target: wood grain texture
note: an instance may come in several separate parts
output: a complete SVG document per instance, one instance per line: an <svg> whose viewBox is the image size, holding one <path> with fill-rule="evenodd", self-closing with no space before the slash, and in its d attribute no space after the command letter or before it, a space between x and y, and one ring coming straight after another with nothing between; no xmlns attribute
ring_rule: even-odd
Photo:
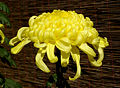
<svg viewBox="0 0 120 88"><path fill-rule="evenodd" d="M70 84L71 88L120 88L120 1L118 0L0 0L6 3L10 9L11 13L9 17L12 24L12 28L6 28L5 33L5 35L9 38L16 36L16 34L19 28L23 26L28 26L28 20L31 16L36 15L38 15L44 12L52 12L54 8L55 9L71 10L75 10L77 13L81 13L85 15L85 17L88 16L94 22L94 26L99 32L100 36L105 37L107 37L110 44L110 46L105 49L105 57L103 61L103 65L99 68L92 67L89 63L86 55L82 52L81 53L81 64L83 73L80 78L73 82L68 80L69 84ZM51 64L46 57L44 60L47 64L51 71L49 74L47 74L38 69L35 64L35 60L34 59L38 49L34 48L32 43L29 43L31 44L26 45L22 51L18 54L16 55L12 55L13 59L15 60L17 64L17 68L12 67L12 68L0 62L0 72L2 72L6 77L11 78L19 82L23 85L24 88L44 88L46 83L48 79L51 74L55 73L56 69L55 64ZM67 71L64 75L66 79L70 76L74 76L75 73L73 73L71 65L73 64L72 60L70 60L70 65L68 66L69 68ZM9 48L8 49L10 52Z"/></svg>

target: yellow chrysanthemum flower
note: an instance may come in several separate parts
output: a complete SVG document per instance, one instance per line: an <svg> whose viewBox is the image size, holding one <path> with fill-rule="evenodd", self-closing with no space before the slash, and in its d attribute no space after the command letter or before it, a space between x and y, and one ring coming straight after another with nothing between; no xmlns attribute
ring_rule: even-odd
<svg viewBox="0 0 120 88"><path fill-rule="evenodd" d="M77 70L76 74L73 78L69 77L70 80L74 80L80 77L81 72L80 61L80 54L79 49L81 50L88 55L88 58L91 64L94 66L98 67L102 65L102 61L104 57L104 55L103 48L104 48L109 45L107 41L107 38L102 38L98 36L98 33L94 27L93 29L93 23L88 17L84 18L85 17L81 14L78 14L74 11L55 10L51 13L42 13L41 15L37 16L32 16L29 21L29 27L23 27L18 30L17 36L11 39L9 43L9 44L14 46L14 44L20 41L20 43L16 46L11 49L11 51L14 55L15 54L19 53L24 46L32 41L33 43L34 41L34 47L39 48L38 52L35 59L36 59L36 64L42 71L46 72L50 72L49 68L46 65L43 61L43 59L46 52L49 60L51 63L55 63L58 61L58 57L54 55L54 50L56 46L61 52L61 64L64 68L65 67L69 64L69 59L70 55L72 56L73 60L76 64ZM98 50L99 56L97 61L93 58L97 55L96 54L94 51L87 43L91 44L95 47L94 48Z"/></svg>
<svg viewBox="0 0 120 88"><path fill-rule="evenodd" d="M3 44L5 37L2 31L0 30L0 35L2 39L1 40L1 44L2 42ZM2 24L0 24L0 29L3 28L4 28L4 25Z"/></svg>

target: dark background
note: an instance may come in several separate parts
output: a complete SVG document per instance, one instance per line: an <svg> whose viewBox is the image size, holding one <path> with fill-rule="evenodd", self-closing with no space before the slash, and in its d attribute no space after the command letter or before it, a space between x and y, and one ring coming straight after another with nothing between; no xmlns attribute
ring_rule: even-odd
<svg viewBox="0 0 120 88"><path fill-rule="evenodd" d="M18 29L24 26L28 26L28 21L31 16L35 15L39 15L44 12L52 12L54 8L55 9L71 10L75 10L78 13L83 13L85 17L88 16L94 22L94 26L102 37L107 37L109 42L109 47L105 48L105 57L103 61L103 65L102 66L98 68L90 66L90 63L88 62L87 55L82 52L81 53L81 61L82 73L83 73L80 78L73 82L68 80L69 85L70 84L71 88L120 88L120 35L120 5L120 0L0 0L1 1L6 3L10 9L11 14L9 16L12 26L11 28L6 28L4 32L5 34L9 39L15 37L18 30ZM32 43L26 45L20 53L16 55L12 55L12 58L16 61L17 67L17 68L12 67L11 69L7 64L3 64L0 60L0 72L4 74L6 78L11 78L22 84L24 88L44 88L47 81L50 75L56 72L56 69L55 64L51 64L46 57L45 59L44 59L51 71L49 74L43 72L36 67L35 62L35 56L37 52L38 49L34 48ZM75 64L73 64L72 60L70 60L70 64L66 73L64 73L64 76L67 80L69 76L74 76L75 74L72 69L71 65L75 66ZM9 48L8 49L10 52Z"/></svg>

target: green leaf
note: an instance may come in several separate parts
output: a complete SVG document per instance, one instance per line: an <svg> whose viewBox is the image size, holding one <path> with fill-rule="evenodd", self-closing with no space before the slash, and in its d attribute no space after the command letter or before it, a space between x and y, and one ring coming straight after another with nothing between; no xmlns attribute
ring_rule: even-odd
<svg viewBox="0 0 120 88"><path fill-rule="evenodd" d="M12 59L10 53L7 57L6 55L5 58L10 66L14 66L17 67L15 61Z"/></svg>
<svg viewBox="0 0 120 88"><path fill-rule="evenodd" d="M0 57L2 57L2 58L9 55L8 51L4 48L5 47L0 46Z"/></svg>
<svg viewBox="0 0 120 88"><path fill-rule="evenodd" d="M2 62L6 63L4 62L8 63L7 64L11 66L15 66L16 68L16 64L13 59L12 59L10 54L9 53L4 47L0 46L0 55Z"/></svg>
<svg viewBox="0 0 120 88"><path fill-rule="evenodd" d="M0 86L4 84L5 80L4 76L0 73Z"/></svg>
<svg viewBox="0 0 120 88"><path fill-rule="evenodd" d="M4 43L9 46L9 39L6 37L5 36Z"/></svg>
<svg viewBox="0 0 120 88"><path fill-rule="evenodd" d="M56 84L57 81L57 74L56 73L52 75L53 78Z"/></svg>
<svg viewBox="0 0 120 88"><path fill-rule="evenodd" d="M4 83L2 78L0 78L0 86L4 84L2 83Z"/></svg>
<svg viewBox="0 0 120 88"><path fill-rule="evenodd" d="M47 87L52 87L52 83L48 81L46 84Z"/></svg>
<svg viewBox="0 0 120 88"><path fill-rule="evenodd" d="M10 11L8 7L5 3L1 2L0 3L0 10L1 10L9 14L10 14Z"/></svg>
<svg viewBox="0 0 120 88"><path fill-rule="evenodd" d="M4 79L4 77L0 72L0 78Z"/></svg>
<svg viewBox="0 0 120 88"><path fill-rule="evenodd" d="M21 84L18 84L20 83L13 81L15 80L7 79L6 77L5 82L3 86L3 88L22 88Z"/></svg>
<svg viewBox="0 0 120 88"><path fill-rule="evenodd" d="M9 19L6 15L0 12L0 21L2 24L6 24L9 28L11 25Z"/></svg>

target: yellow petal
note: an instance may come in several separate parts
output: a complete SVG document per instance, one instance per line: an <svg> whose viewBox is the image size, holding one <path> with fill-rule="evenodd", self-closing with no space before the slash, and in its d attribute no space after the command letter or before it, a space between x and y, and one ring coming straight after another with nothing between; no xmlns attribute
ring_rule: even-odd
<svg viewBox="0 0 120 88"><path fill-rule="evenodd" d="M32 16L29 20L29 26L32 26L34 22L34 19L38 16Z"/></svg>
<svg viewBox="0 0 120 88"><path fill-rule="evenodd" d="M11 47L11 52L12 54L16 54L20 52L23 47L27 44L31 42L30 40L26 39L22 41L19 43L19 44L12 48Z"/></svg>
<svg viewBox="0 0 120 88"><path fill-rule="evenodd" d="M63 51L61 51L61 65L62 67L66 67L69 63L70 52L69 54L69 52L67 53Z"/></svg>
<svg viewBox="0 0 120 88"><path fill-rule="evenodd" d="M19 37L15 37L13 38L9 41L9 45L14 46L14 44L20 41L18 38Z"/></svg>
<svg viewBox="0 0 120 88"><path fill-rule="evenodd" d="M99 56L97 62L97 63L101 63L104 57L104 52L102 48L100 46L98 49Z"/></svg>
<svg viewBox="0 0 120 88"><path fill-rule="evenodd" d="M23 27L19 29L17 33L17 36L19 40L21 40L25 37L27 32L29 29L28 27Z"/></svg>
<svg viewBox="0 0 120 88"><path fill-rule="evenodd" d="M38 42L38 40L37 36L34 35L34 31L32 30L33 31L29 31L27 39L29 36L29 40L30 38L32 42Z"/></svg>
<svg viewBox="0 0 120 88"><path fill-rule="evenodd" d="M74 62L75 60L76 63L77 71L75 76L73 78L69 77L70 78L68 79L73 81L80 77L81 73L80 60L80 54L78 49L76 48L78 47L73 46L71 50L71 54Z"/></svg>
<svg viewBox="0 0 120 88"><path fill-rule="evenodd" d="M44 55L46 53L42 53L43 48L42 50L41 48L41 50L39 50L36 56L35 61L36 59L36 64L38 68L47 73L51 71L49 69L43 61Z"/></svg>
<svg viewBox="0 0 120 88"><path fill-rule="evenodd" d="M53 44L48 43L47 46L47 54L48 58L51 63L56 63L58 60L57 56L54 55L54 51L55 45Z"/></svg>
<svg viewBox="0 0 120 88"><path fill-rule="evenodd" d="M42 48L47 46L47 44L45 43L40 43L42 44L38 43L35 42L34 45L34 47L38 48Z"/></svg>
<svg viewBox="0 0 120 88"><path fill-rule="evenodd" d="M80 32L83 38L84 43L85 42L88 36L88 30L84 30Z"/></svg>
<svg viewBox="0 0 120 88"><path fill-rule="evenodd" d="M98 60L96 61L93 56L92 56L88 54L88 58L90 62L93 66L100 67L102 65L102 61L104 57L104 52L102 48L97 46L94 47L97 49L98 49L99 57L98 55Z"/></svg>
<svg viewBox="0 0 120 88"><path fill-rule="evenodd" d="M2 42L3 44L5 37L2 31L0 29L0 36L2 37L1 44Z"/></svg>
<svg viewBox="0 0 120 88"><path fill-rule="evenodd" d="M4 25L2 24L0 24L0 28L4 28Z"/></svg>
<svg viewBox="0 0 120 88"><path fill-rule="evenodd" d="M84 39L81 33L82 32L79 32L77 37L76 38L76 39L73 43L72 45L77 45L82 43Z"/></svg>
<svg viewBox="0 0 120 88"><path fill-rule="evenodd" d="M94 58L93 56L89 55L88 54L88 58L91 64L92 65L96 67L100 67L102 64L102 62L97 63L97 62Z"/></svg>
<svg viewBox="0 0 120 88"><path fill-rule="evenodd" d="M42 42L45 40L43 38L44 34L44 30L40 30L38 34L38 37L41 43Z"/></svg>
<svg viewBox="0 0 120 88"><path fill-rule="evenodd" d="M49 31L45 31L43 36L44 40L44 42L48 43L49 42L54 42L55 41L55 37L53 33L54 32Z"/></svg>
<svg viewBox="0 0 120 88"><path fill-rule="evenodd" d="M40 48L38 49L43 51L40 52L45 53L47 50L43 48L46 48L47 44L45 43L41 43L41 45L39 41L34 43L34 47L38 48ZM42 50L42 49L43 49L44 50Z"/></svg>
<svg viewBox="0 0 120 88"><path fill-rule="evenodd" d="M94 45L98 45L100 40L98 37L93 39L91 44Z"/></svg>
<svg viewBox="0 0 120 88"><path fill-rule="evenodd" d="M81 50L87 54L88 54L94 57L96 56L96 54L92 48L87 45L87 43L82 43L79 47Z"/></svg>
<svg viewBox="0 0 120 88"><path fill-rule="evenodd" d="M71 41L67 38L65 37L61 39L55 42L57 43L55 44L58 49L67 53L70 52L71 47L70 42Z"/></svg>
<svg viewBox="0 0 120 88"><path fill-rule="evenodd" d="M93 40L96 39L98 37L98 33L96 29L94 28L89 28L88 36L87 41L87 42L91 44L94 43L95 41ZM94 42L93 42L93 41L94 41Z"/></svg>
<svg viewBox="0 0 120 88"><path fill-rule="evenodd" d="M105 36L105 39L104 39L100 37L99 36L100 41L99 46L103 48L104 48L110 44L107 42L107 38Z"/></svg>
<svg viewBox="0 0 120 88"><path fill-rule="evenodd" d="M89 17L86 17L86 24L87 22L86 26L93 26L93 22L91 21Z"/></svg>

